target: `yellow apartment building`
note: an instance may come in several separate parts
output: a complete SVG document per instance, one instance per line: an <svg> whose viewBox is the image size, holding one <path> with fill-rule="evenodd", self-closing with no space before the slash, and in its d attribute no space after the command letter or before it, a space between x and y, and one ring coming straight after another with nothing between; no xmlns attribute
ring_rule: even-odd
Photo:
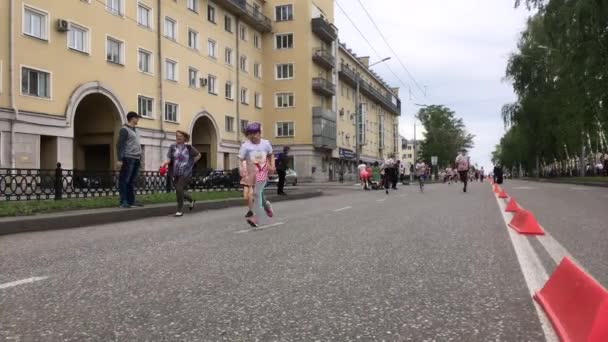
<svg viewBox="0 0 608 342"><path fill-rule="evenodd" d="M198 168L230 169L237 166L238 147L244 138L240 131L249 122L262 122L265 135L279 151L285 144L292 147L293 165L301 180L327 180L334 177L339 163L351 165L357 152L366 161L380 160L396 150L400 103L396 90L389 87L367 67L368 59L357 57L338 41L338 30L333 24L333 0L214 0L2 0L0 6L0 168L52 169L58 161L64 169L105 170L116 168L115 147L118 129L124 124L127 111L136 111L143 116L139 124L144 154L143 165L146 170L157 170L178 129L191 132L192 143L204 154ZM357 79L360 85L362 122L357 123L355 93ZM356 140L357 126L361 129L359 151Z"/></svg>

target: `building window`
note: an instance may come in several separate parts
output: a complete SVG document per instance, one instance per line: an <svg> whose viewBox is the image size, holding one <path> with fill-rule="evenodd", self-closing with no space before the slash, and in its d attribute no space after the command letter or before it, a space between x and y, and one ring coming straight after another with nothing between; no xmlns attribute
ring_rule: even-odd
<svg viewBox="0 0 608 342"><path fill-rule="evenodd" d="M217 95L216 81L216 77L212 75L209 75L208 78L208 91L210 94Z"/></svg>
<svg viewBox="0 0 608 342"><path fill-rule="evenodd" d="M170 39L175 41L177 36L177 22L174 20L166 16L165 21L165 36Z"/></svg>
<svg viewBox="0 0 608 342"><path fill-rule="evenodd" d="M213 40L209 39L208 42L208 52L209 56L213 58L217 58L217 43Z"/></svg>
<svg viewBox="0 0 608 342"><path fill-rule="evenodd" d="M247 58L246 56L241 56L240 61L240 67L242 71L246 72L248 71L248 67Z"/></svg>
<svg viewBox="0 0 608 342"><path fill-rule="evenodd" d="M89 44L89 30L76 24L70 23L70 29L68 33L68 44L69 48L82 52L86 53L90 53Z"/></svg>
<svg viewBox="0 0 608 342"><path fill-rule="evenodd" d="M199 45L198 40L199 34L197 31L190 29L188 31L188 47L197 50L199 49Z"/></svg>
<svg viewBox="0 0 608 342"><path fill-rule="evenodd" d="M176 122L178 121L178 112L179 106L176 104L168 102L165 102L165 115L164 117L165 121Z"/></svg>
<svg viewBox="0 0 608 342"><path fill-rule="evenodd" d="M118 40L108 37L107 40L107 61L118 64L124 64L124 43Z"/></svg>
<svg viewBox="0 0 608 342"><path fill-rule="evenodd" d="M24 17L23 32L27 35L41 39L48 40L48 14L25 6L24 13Z"/></svg>
<svg viewBox="0 0 608 342"><path fill-rule="evenodd" d="M261 40L259 34L255 33L257 34L254 34L254 44L255 48L256 48L260 49L261 47Z"/></svg>
<svg viewBox="0 0 608 342"><path fill-rule="evenodd" d="M295 135L294 128L294 123L292 122L277 122L276 125L276 136L279 137L292 137Z"/></svg>
<svg viewBox="0 0 608 342"><path fill-rule="evenodd" d="M165 64L166 74L166 79L172 81L177 81L177 62L167 59Z"/></svg>
<svg viewBox="0 0 608 342"><path fill-rule="evenodd" d="M263 102L262 95L263 94L255 92L255 96L254 100L255 104L255 107L261 109L263 105L262 100Z"/></svg>
<svg viewBox="0 0 608 342"><path fill-rule="evenodd" d="M225 97L228 99L233 100L233 86L231 82L226 82L225 87Z"/></svg>
<svg viewBox="0 0 608 342"><path fill-rule="evenodd" d="M197 88L198 74L198 70L197 70L193 68L189 68L189 87L193 88Z"/></svg>
<svg viewBox="0 0 608 342"><path fill-rule="evenodd" d="M249 121L247 120L240 120L240 128L241 132L245 132L247 127L249 123Z"/></svg>
<svg viewBox="0 0 608 342"><path fill-rule="evenodd" d="M198 0L188 0L187 3L187 7L188 9L197 13L198 13Z"/></svg>
<svg viewBox="0 0 608 342"><path fill-rule="evenodd" d="M233 33L232 19L233 18L228 15L225 15L225 31L230 32L228 33Z"/></svg>
<svg viewBox="0 0 608 342"><path fill-rule="evenodd" d="M118 15L122 15L122 0L107 0L106 2L106 6L109 11L113 13Z"/></svg>
<svg viewBox="0 0 608 342"><path fill-rule="evenodd" d="M287 64L278 64L277 67L276 73L276 78L279 80L291 79L294 78L294 65L291 63Z"/></svg>
<svg viewBox="0 0 608 342"><path fill-rule="evenodd" d="M243 104L249 104L248 92L247 88L241 88L240 97L242 105Z"/></svg>
<svg viewBox="0 0 608 342"><path fill-rule="evenodd" d="M234 117L228 116L226 116L225 119L225 128L227 132L234 132Z"/></svg>
<svg viewBox="0 0 608 342"><path fill-rule="evenodd" d="M215 24L216 22L216 10L214 6L208 5L208 21L209 21Z"/></svg>
<svg viewBox="0 0 608 342"><path fill-rule="evenodd" d="M276 107L279 108L287 108L294 107L294 93L292 92L288 92L286 93L277 93L276 96Z"/></svg>
<svg viewBox="0 0 608 342"><path fill-rule="evenodd" d="M138 112L141 116L149 118L153 118L153 99L148 97L142 96L138 96Z"/></svg>
<svg viewBox="0 0 608 342"><path fill-rule="evenodd" d="M50 98L50 73L23 67L22 70L22 94L27 95L45 98Z"/></svg>
<svg viewBox="0 0 608 342"><path fill-rule="evenodd" d="M293 4L288 4L290 5L286 5L276 6L276 10L275 14L276 18L276 21L288 21L293 20Z"/></svg>
<svg viewBox="0 0 608 342"><path fill-rule="evenodd" d="M151 15L151 9L148 7L142 4L138 4L138 17L137 17L139 26L140 25L149 28L151 28L151 24L152 20Z"/></svg>
<svg viewBox="0 0 608 342"><path fill-rule="evenodd" d="M226 48L225 51L225 63L231 65L233 64L233 60L232 55L233 50L230 48Z"/></svg>
<svg viewBox="0 0 608 342"><path fill-rule="evenodd" d="M240 39L244 41L247 41L247 28L245 26L241 25L240 25L239 29L240 35Z"/></svg>
<svg viewBox="0 0 608 342"><path fill-rule="evenodd" d="M276 49L289 49L293 48L293 33L288 33L290 34L277 34L275 37Z"/></svg>
<svg viewBox="0 0 608 342"><path fill-rule="evenodd" d="M257 63L255 63L254 66L254 73L255 77L259 78L263 77L261 75L261 64Z"/></svg>
<svg viewBox="0 0 608 342"><path fill-rule="evenodd" d="M148 51L139 48L138 53L138 61L139 71L146 73L152 73L152 53Z"/></svg>

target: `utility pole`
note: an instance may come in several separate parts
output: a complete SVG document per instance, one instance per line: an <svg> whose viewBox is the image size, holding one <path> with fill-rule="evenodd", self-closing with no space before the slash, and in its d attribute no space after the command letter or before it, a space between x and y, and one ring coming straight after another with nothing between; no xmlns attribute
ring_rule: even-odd
<svg viewBox="0 0 608 342"><path fill-rule="evenodd" d="M356 110L356 114L355 118L356 126L356 152L355 150L356 158L356 162L358 166L360 158L362 142L362 138L361 125L362 117L360 101L360 77L357 71L356 94L355 102Z"/></svg>
<svg viewBox="0 0 608 342"><path fill-rule="evenodd" d="M582 177L586 176L585 175L585 156L584 158L585 152L585 140L584 133L582 130L581 135L581 146L580 165L579 176Z"/></svg>

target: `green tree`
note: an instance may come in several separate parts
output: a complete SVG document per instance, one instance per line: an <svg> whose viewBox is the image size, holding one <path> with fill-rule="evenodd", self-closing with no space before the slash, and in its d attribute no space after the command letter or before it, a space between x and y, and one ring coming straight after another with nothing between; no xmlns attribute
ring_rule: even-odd
<svg viewBox="0 0 608 342"><path fill-rule="evenodd" d="M421 145L421 155L427 162L431 162L431 156L438 156L438 165L440 168L448 166L452 164L455 157L461 148L469 149L474 146L473 140L474 136L468 133L462 119L455 116L455 112L446 107L439 105L433 105L421 109L416 116L422 123L426 131L425 138Z"/></svg>

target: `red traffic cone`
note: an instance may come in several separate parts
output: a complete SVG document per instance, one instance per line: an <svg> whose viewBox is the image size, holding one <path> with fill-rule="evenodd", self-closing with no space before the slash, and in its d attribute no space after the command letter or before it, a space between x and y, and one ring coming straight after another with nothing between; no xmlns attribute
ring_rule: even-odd
<svg viewBox="0 0 608 342"><path fill-rule="evenodd" d="M508 194L506 193L504 189L502 189L499 194L498 197L502 199L504 199L508 198Z"/></svg>
<svg viewBox="0 0 608 342"><path fill-rule="evenodd" d="M494 191L496 194L500 193L501 189L498 185L495 184L494 187Z"/></svg>
<svg viewBox="0 0 608 342"><path fill-rule="evenodd" d="M522 209L521 208L514 198L511 197L510 201L509 201L505 210L505 212L510 212L515 213Z"/></svg>
<svg viewBox="0 0 608 342"><path fill-rule="evenodd" d="M534 215L529 211L522 209L517 212L509 224L510 227L516 230L519 234L540 235L544 235L545 233L543 229L540 226Z"/></svg>
<svg viewBox="0 0 608 342"><path fill-rule="evenodd" d="M562 341L576 341L599 342L608 341L608 291L604 288L594 279L566 257L562 261L541 290L534 295L534 299L541 305L552 323L557 333Z"/></svg>

